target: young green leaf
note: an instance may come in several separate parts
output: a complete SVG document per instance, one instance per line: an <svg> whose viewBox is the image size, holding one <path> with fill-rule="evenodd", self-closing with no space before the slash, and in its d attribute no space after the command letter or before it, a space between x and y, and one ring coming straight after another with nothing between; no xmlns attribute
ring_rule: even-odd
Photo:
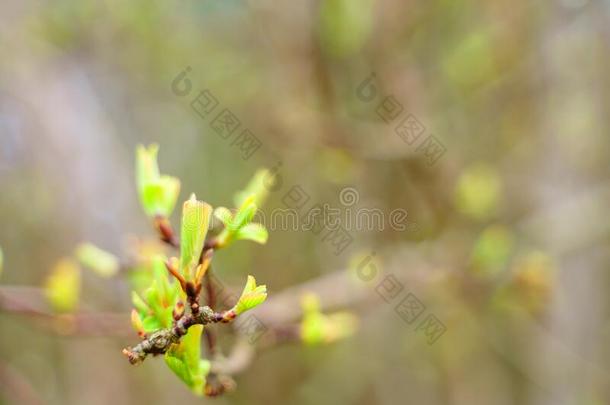
<svg viewBox="0 0 610 405"><path fill-rule="evenodd" d="M238 240L250 240L260 244L266 244L268 237L268 233L266 229L263 225L256 223L251 223L244 226L237 231L235 238Z"/></svg>
<svg viewBox="0 0 610 405"><path fill-rule="evenodd" d="M149 306L146 303L140 296L136 291L132 291L131 298L132 298L132 302L135 308L141 313L149 313L151 310Z"/></svg>
<svg viewBox="0 0 610 405"><path fill-rule="evenodd" d="M143 328L146 334L147 333L151 333L156 331L164 327L155 316L151 315L147 316L143 319Z"/></svg>
<svg viewBox="0 0 610 405"><path fill-rule="evenodd" d="M173 211L177 202L180 190L180 182L177 178L170 176L162 175L159 181L161 185L163 192L159 203L160 207L160 213L166 217L169 217Z"/></svg>
<svg viewBox="0 0 610 405"><path fill-rule="evenodd" d="M90 243L83 243L76 248L75 255L81 265L92 270L103 277L110 277L115 275L119 269L119 262L117 257L108 252L101 249Z"/></svg>
<svg viewBox="0 0 610 405"><path fill-rule="evenodd" d="M151 217L159 215L166 217L170 216L175 206L180 189L180 181L176 178L160 174L157 162L158 144L152 144L147 150L143 145L138 145L136 152L136 180L139 196L143 207L146 214Z"/></svg>
<svg viewBox="0 0 610 405"><path fill-rule="evenodd" d="M204 202L197 200L194 193L189 200L184 203L183 208L181 235L181 246L180 271L184 278L188 281L192 280L203 248L209 225L212 209L210 205Z"/></svg>
<svg viewBox="0 0 610 405"><path fill-rule="evenodd" d="M200 342L203 329L203 325L194 325L189 328L187 333L178 344L173 344L165 355L165 360L168 367L197 395L202 395L206 380L206 377L209 372L210 366L209 362L200 358Z"/></svg>
<svg viewBox="0 0 610 405"><path fill-rule="evenodd" d="M242 227L250 222L253 218L257 211L257 207L254 201L255 197L253 195L247 198L246 198L244 202L240 207L233 218L233 219L228 227L231 232L236 232Z"/></svg>
<svg viewBox="0 0 610 405"><path fill-rule="evenodd" d="M267 296L267 292L266 285L257 286L255 278L249 274L247 282L237 303L233 309L237 315L254 308L259 305L266 300Z"/></svg>
<svg viewBox="0 0 610 405"><path fill-rule="evenodd" d="M248 197L254 196L254 202L257 206L261 207L268 195L270 189L274 184L274 180L268 169L258 169L255 174L248 184L245 189L235 194L234 200L235 206L241 206Z"/></svg>
<svg viewBox="0 0 610 405"><path fill-rule="evenodd" d="M226 227L223 230L218 236L218 245L224 247L236 239L241 228L248 225L254 216L257 210L256 204L254 202L255 197L251 194L243 203L234 215L227 209L222 207L215 212L216 217L220 219ZM246 236L241 239L248 239ZM260 239L262 235L258 235Z"/></svg>
<svg viewBox="0 0 610 405"><path fill-rule="evenodd" d="M163 190L162 186L158 180L155 180L145 184L143 188L140 196L143 208L147 216L152 217L156 215L161 215L161 203L163 199Z"/></svg>
<svg viewBox="0 0 610 405"><path fill-rule="evenodd" d="M177 303L181 298L181 286L176 282L171 280L164 264L163 256L157 254L151 261L150 266L147 271L151 273L150 285L144 292L143 296L139 295L136 291L132 291L132 301L142 321L144 331L148 333L156 330L162 328L170 327L173 322L173 311Z"/></svg>
<svg viewBox="0 0 610 405"><path fill-rule="evenodd" d="M80 295L80 270L76 263L70 259L61 259L54 267L46 282L45 289L45 295L54 309L58 312L68 313L74 311L77 307Z"/></svg>
<svg viewBox="0 0 610 405"><path fill-rule="evenodd" d="M228 227L230 223L231 223L233 219L233 215L229 209L225 207L218 207L214 209L214 213L213 213L216 218L222 222L225 227Z"/></svg>

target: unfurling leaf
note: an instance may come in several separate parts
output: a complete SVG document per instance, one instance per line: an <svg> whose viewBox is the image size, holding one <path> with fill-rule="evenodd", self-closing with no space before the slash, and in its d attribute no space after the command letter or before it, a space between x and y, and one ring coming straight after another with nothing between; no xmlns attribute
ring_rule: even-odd
<svg viewBox="0 0 610 405"><path fill-rule="evenodd" d="M138 311L142 313L146 313L150 311L149 307L146 303L140 296L137 292L133 291L131 296L133 304Z"/></svg>
<svg viewBox="0 0 610 405"><path fill-rule="evenodd" d="M180 271L184 278L188 281L192 280L203 248L209 225L212 209L210 205L204 202L197 200L194 193L189 200L184 203L183 208L181 235L181 246Z"/></svg>
<svg viewBox="0 0 610 405"><path fill-rule="evenodd" d="M66 313L73 312L78 305L80 294L80 270L77 264L70 259L61 259L54 267L46 282L45 289L45 295L54 309L58 312Z"/></svg>
<svg viewBox="0 0 610 405"><path fill-rule="evenodd" d="M237 315L254 308L264 302L267 296L267 292L266 285L257 286L255 278L249 274L246 285L237 303L233 309Z"/></svg>
<svg viewBox="0 0 610 405"><path fill-rule="evenodd" d="M139 197L145 212L150 218L159 215L165 217L169 217L174 209L180 190L180 181L176 178L160 174L157 162L157 156L159 148L157 144L153 144L146 148L139 144L136 150L136 180Z"/></svg>
<svg viewBox="0 0 610 405"><path fill-rule="evenodd" d="M270 189L274 184L274 179L266 168L257 170L257 171L244 190L240 191L235 195L234 200L235 206L241 206L249 196L254 196L254 202L259 208L264 203L268 195Z"/></svg>
<svg viewBox="0 0 610 405"><path fill-rule="evenodd" d="M200 342L203 329L203 325L194 325L189 328L187 333L178 344L173 344L165 355L165 360L169 368L197 395L202 395L206 381L206 377L210 369L210 362L200 358Z"/></svg>
<svg viewBox="0 0 610 405"><path fill-rule="evenodd" d="M170 176L162 175L159 182L163 191L160 203L160 210L162 215L169 217L173 211L177 202L180 190L180 182L177 178Z"/></svg>
<svg viewBox="0 0 610 405"><path fill-rule="evenodd" d="M164 264L163 256L158 255L153 258L149 271L152 273L152 280L150 286L145 290L143 296L139 295L136 291L132 291L132 302L141 320L143 330L147 333L153 332L161 328L166 328L171 326L173 322L173 311L177 303L181 297L181 288L179 284L171 280Z"/></svg>
<svg viewBox="0 0 610 405"><path fill-rule="evenodd" d="M131 316L131 323L133 328L141 335L145 334L145 332L143 322L137 310L136 309L132 309Z"/></svg>
<svg viewBox="0 0 610 405"><path fill-rule="evenodd" d="M229 209L225 207L218 207L214 209L214 216L220 220L226 228L232 222L233 216L233 215Z"/></svg>
<svg viewBox="0 0 610 405"><path fill-rule="evenodd" d="M246 225L239 229L236 233L236 239L241 240L250 240L260 244L266 244L268 237L268 233L266 229L263 225L256 223L251 223Z"/></svg>
<svg viewBox="0 0 610 405"><path fill-rule="evenodd" d="M229 226L230 230L234 232L238 230L242 227L250 222L253 218L257 211L257 207L254 201L256 197L251 196L245 199L245 200L236 213L231 222Z"/></svg>
<svg viewBox="0 0 610 405"><path fill-rule="evenodd" d="M269 234L262 224L254 223L250 223L257 211L257 206L255 202L256 196L251 195L243 201L240 207L234 215L226 208L220 207L215 210L214 215L223 223L225 227L218 237L218 246L225 247L234 240L250 240L262 244L266 243Z"/></svg>
<svg viewBox="0 0 610 405"><path fill-rule="evenodd" d="M76 257L81 265L92 270L103 277L110 277L116 274L119 269L119 262L117 257L110 253L101 249L90 243L83 243L78 246L75 253Z"/></svg>

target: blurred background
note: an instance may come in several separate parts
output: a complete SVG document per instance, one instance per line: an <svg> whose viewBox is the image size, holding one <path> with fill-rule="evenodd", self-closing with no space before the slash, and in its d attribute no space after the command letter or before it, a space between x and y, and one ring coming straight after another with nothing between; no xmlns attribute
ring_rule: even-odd
<svg viewBox="0 0 610 405"><path fill-rule="evenodd" d="M0 9L0 244L5 255L0 290L0 402L8 404L145 404L149 403L288 404L610 404L609 301L610 224L606 208L610 202L609 166L610 2L601 0L509 1L320 0L284 3L265 0L125 1L3 1ZM293 229L272 229L266 246L242 242L215 256L215 270L224 283L240 287L248 273L269 287L269 306L275 294L286 298L282 310L299 312L299 295L292 287L319 281L323 305L350 310L360 316L360 329L351 337L329 345L311 347L294 343L263 350L236 379L237 391L216 399L194 397L159 359L150 359L136 369L120 354L123 347L138 342L129 325L130 289L125 277L103 278L84 271L79 309L94 332L61 327L62 319L35 313L46 305L39 292L53 266L86 240L127 260L136 238L154 238L155 233L139 205L134 178L134 147L155 142L160 145L160 170L182 179L181 202L193 192L214 206L228 205L259 167L273 168L278 180L261 212L268 214L293 202L289 193L296 185L308 195L300 213L319 203L339 208L348 237L339 245L322 233ZM384 213L384 226L357 226L345 222L365 210ZM234 133L222 132L213 120L225 109L240 123ZM400 305L414 296L424 309L415 319ZM202 113L203 100L218 102L213 112ZM120 327L99 331L107 316ZM404 212L396 224L388 223L392 212ZM356 281L365 265L373 275Z"/></svg>

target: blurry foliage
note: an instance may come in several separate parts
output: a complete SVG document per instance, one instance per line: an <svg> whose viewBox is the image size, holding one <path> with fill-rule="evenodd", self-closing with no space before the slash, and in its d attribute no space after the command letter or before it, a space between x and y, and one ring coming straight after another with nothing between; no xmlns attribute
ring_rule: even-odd
<svg viewBox="0 0 610 405"><path fill-rule="evenodd" d="M494 215L498 210L502 196L502 183L496 171L492 166L480 163L470 166L463 171L458 180L455 195L457 209L463 214L476 220L484 220Z"/></svg>
<svg viewBox="0 0 610 405"><path fill-rule="evenodd" d="M483 31L475 31L462 39L452 48L443 61L442 66L443 72L447 79L460 87L464 90L469 90L485 84L496 77L495 65L492 38L489 32Z"/></svg>
<svg viewBox="0 0 610 405"><path fill-rule="evenodd" d="M348 311L324 314L320 310L320 305L319 298L314 294L310 293L303 296L302 301L303 313L304 313L300 328L300 337L305 344L310 345L328 344L353 335L357 329L358 321L357 317Z"/></svg>
<svg viewBox="0 0 610 405"><path fill-rule="evenodd" d="M499 225L495 225L487 228L480 234L474 245L471 257L474 272L479 275L484 277L497 276L500 271L504 270L511 255L514 241L514 237L506 227Z"/></svg>
<svg viewBox="0 0 610 405"><path fill-rule="evenodd" d="M45 288L45 293L47 298L52 306L57 312L66 313L72 312L76 310L79 303L81 287L80 285L81 277L81 273L77 264L71 259L66 258L59 261L53 268L46 281Z"/></svg>
<svg viewBox="0 0 610 405"><path fill-rule="evenodd" d="M546 308L551 298L551 293L555 278L555 266L552 259L548 254L538 251L532 251L516 259L512 269L514 280L514 292L517 296L517 302L521 303L528 310L535 313L539 313Z"/></svg>
<svg viewBox="0 0 610 405"><path fill-rule="evenodd" d="M344 57L352 54L360 50L368 39L372 29L374 15L373 10L375 4L374 0L322 0L319 15L319 34L322 45L331 55L339 57Z"/></svg>
<svg viewBox="0 0 610 405"><path fill-rule="evenodd" d="M75 252L75 256L81 265L92 270L99 275L103 277L111 277L116 275L120 269L119 259L112 254L90 243L83 243L78 245Z"/></svg>
<svg viewBox="0 0 610 405"><path fill-rule="evenodd" d="M132 314L132 323L139 334L150 333L162 328L167 328L171 326L174 320L173 313L180 299L184 300L184 296L177 282L171 280L166 268L162 257L158 256L152 259L152 278L150 286L145 290L141 296L135 291L132 292L132 302L137 312L136 315Z"/></svg>
<svg viewBox="0 0 610 405"><path fill-rule="evenodd" d="M550 357L523 324L494 324L493 332L502 337L500 346L489 349L486 316L495 319L498 309L535 315L535 321L551 329L547 311L564 311L549 304L559 288L559 267L586 269L599 258L597 241L584 238L582 252L554 251L553 237L566 237L556 224L586 228L608 222L577 209L577 217L559 215L540 228L522 230L522 222L548 211L607 179L609 139L605 134L606 11L601 2L564 1L548 3L500 1L375 2L371 0L327 0L278 6L234 1L182 3L180 7L160 1L100 2L62 0L50 3L3 4L5 35L2 71L7 94L27 106L22 113L0 105L0 174L6 197L0 205L7 226L1 242L7 255L2 282L35 283L61 251L71 251L72 242L96 234L104 247L122 243L108 229L139 229L131 208L84 206L90 216L80 223L70 202L101 186L106 170L112 187L104 189L106 201L119 200L119 179L129 177L119 165L136 142L158 141L168 152L164 166L179 174L184 188L202 187L209 201L225 201L252 170L282 158L284 187L279 193L265 193L262 170L235 199L235 209L216 207L213 214L225 225L224 243L244 239L265 243L269 235L262 226L245 222L266 198L272 207L280 204L288 185L303 184L313 200L335 202L337 186L356 186L365 203L384 208L404 207L427 239L405 232L354 233L361 255L332 257L317 234L285 233L269 239L269 250L236 245L233 253L218 258L224 273L235 280L257 262L257 277L278 289L348 264L358 283L373 289L380 281L381 256L400 255L383 266L434 282L432 286L408 285L444 316L452 337L429 347L393 313L355 336L358 346L327 349L313 371L304 368L290 349L263 359L244 380L254 380L247 394L235 393L237 403L310 403L308 395L374 402L394 403L407 397L431 404L476 395L478 402L527 402L529 395L541 396L536 378L544 367L531 367ZM138 298L132 321L139 334L172 322L172 310L180 314L181 291L165 270L166 248L145 238L129 245L130 271L119 273L115 256L87 243L51 268L43 289L50 304L58 313L73 313L80 305L82 266L98 275L126 277ZM194 92L207 87L262 139L262 152L248 162L237 161L228 144L168 91L171 77L186 65L192 65ZM77 350L40 339L14 362L28 373L37 389L53 403L66 403L82 379L64 377L83 361L68 356ZM448 152L434 168L425 165L413 148L396 138L393 125L375 121L378 102L391 93L447 146ZM170 216L179 197L180 182L160 174L156 162L157 146L138 149L144 163L137 176L138 196L147 216ZM82 114L89 130L96 126L82 101L93 101L112 125L99 131L113 143L102 170L83 172L87 185L67 175L94 166L94 156L81 153L87 165L77 165L81 147L98 142L94 132L58 133L57 123ZM193 346L172 349L171 369L197 393L208 366ZM337 334L311 300L299 329L305 342L320 343ZM559 372L580 373L565 359L546 377L584 403L603 394L579 393L582 386L601 391L602 383L560 385L566 380ZM378 77L378 99L372 104L352 99L355 86L374 69ZM173 399L181 394L139 377L128 380L149 403L166 388ZM29 335L3 319L2 328L17 340L2 347L6 356L27 345ZM577 280L591 286L604 300L603 279L583 270ZM118 282L109 301L92 288L86 298L105 305L120 305ZM585 323L601 327L585 302L573 312L586 313ZM257 378L271 378L271 373L282 374L272 393ZM98 373L112 374L113 368L91 354ZM590 292L580 286L568 295L578 304ZM345 120L344 107L355 103L359 119ZM530 238L534 233L550 244L541 251ZM358 268L376 276L368 283L357 274ZM52 378L41 362L49 362L61 381ZM63 159L55 156L74 143L79 153L69 150ZM248 278L244 292L261 288ZM593 346L586 344L606 364L606 356ZM594 195L599 206L607 205L603 194ZM362 264L373 247L379 255ZM469 276L486 283L472 287ZM21 160L29 167L13 173ZM581 332L595 338L596 327ZM318 47L329 58L317 60ZM323 392L331 381L333 393ZM188 339L200 340L195 330Z"/></svg>

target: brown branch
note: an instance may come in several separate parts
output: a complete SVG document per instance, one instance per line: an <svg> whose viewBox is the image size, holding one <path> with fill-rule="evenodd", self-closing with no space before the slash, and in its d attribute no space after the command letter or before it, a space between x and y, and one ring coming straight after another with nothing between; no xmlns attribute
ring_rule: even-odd
<svg viewBox="0 0 610 405"><path fill-rule="evenodd" d="M43 402L32 384L24 378L24 376L17 372L17 370L7 364L0 363L0 392L7 394L4 399L8 400L9 402L27 405L36 405L43 404Z"/></svg>
<svg viewBox="0 0 610 405"><path fill-rule="evenodd" d="M165 243L175 248L179 248L180 244L172 227L171 224L167 218L162 216L156 216L153 220L153 224L158 233L161 240Z"/></svg>
<svg viewBox="0 0 610 405"><path fill-rule="evenodd" d="M240 373L247 369L255 358L258 349L263 350L270 349L279 345L300 342L299 327L298 323L279 327L275 327L266 331L264 335L261 343L256 346L248 341L245 336L240 336L227 357L220 357L213 360L210 373L220 375L235 375Z"/></svg>
<svg viewBox="0 0 610 405"><path fill-rule="evenodd" d="M128 314L122 313L79 312L72 314L58 314L52 311L47 304L41 289L36 287L8 286L1 286L0 291L0 312L27 316L33 319L42 326L49 329L53 332L63 335L96 336L130 336L134 333L125 320L129 318Z"/></svg>
<svg viewBox="0 0 610 405"><path fill-rule="evenodd" d="M143 362L149 354L157 355L165 353L172 344L178 343L181 337L185 335L190 327L197 324L206 325L212 323L227 323L234 319L236 315L233 311L228 311L221 313L214 312L211 308L205 306L199 308L198 313L186 315L176 322L172 328L162 329L153 333L140 343L133 348L129 348L123 349L123 354L127 356L131 364L137 364Z"/></svg>
<svg viewBox="0 0 610 405"><path fill-rule="evenodd" d="M206 296L206 305L213 309L216 307L216 293L215 286L211 278L212 267L210 266L206 274L205 274L203 282L204 284ZM216 347L216 336L213 330L206 328L204 334L206 339L206 343L209 355L213 358L216 357L217 352Z"/></svg>

